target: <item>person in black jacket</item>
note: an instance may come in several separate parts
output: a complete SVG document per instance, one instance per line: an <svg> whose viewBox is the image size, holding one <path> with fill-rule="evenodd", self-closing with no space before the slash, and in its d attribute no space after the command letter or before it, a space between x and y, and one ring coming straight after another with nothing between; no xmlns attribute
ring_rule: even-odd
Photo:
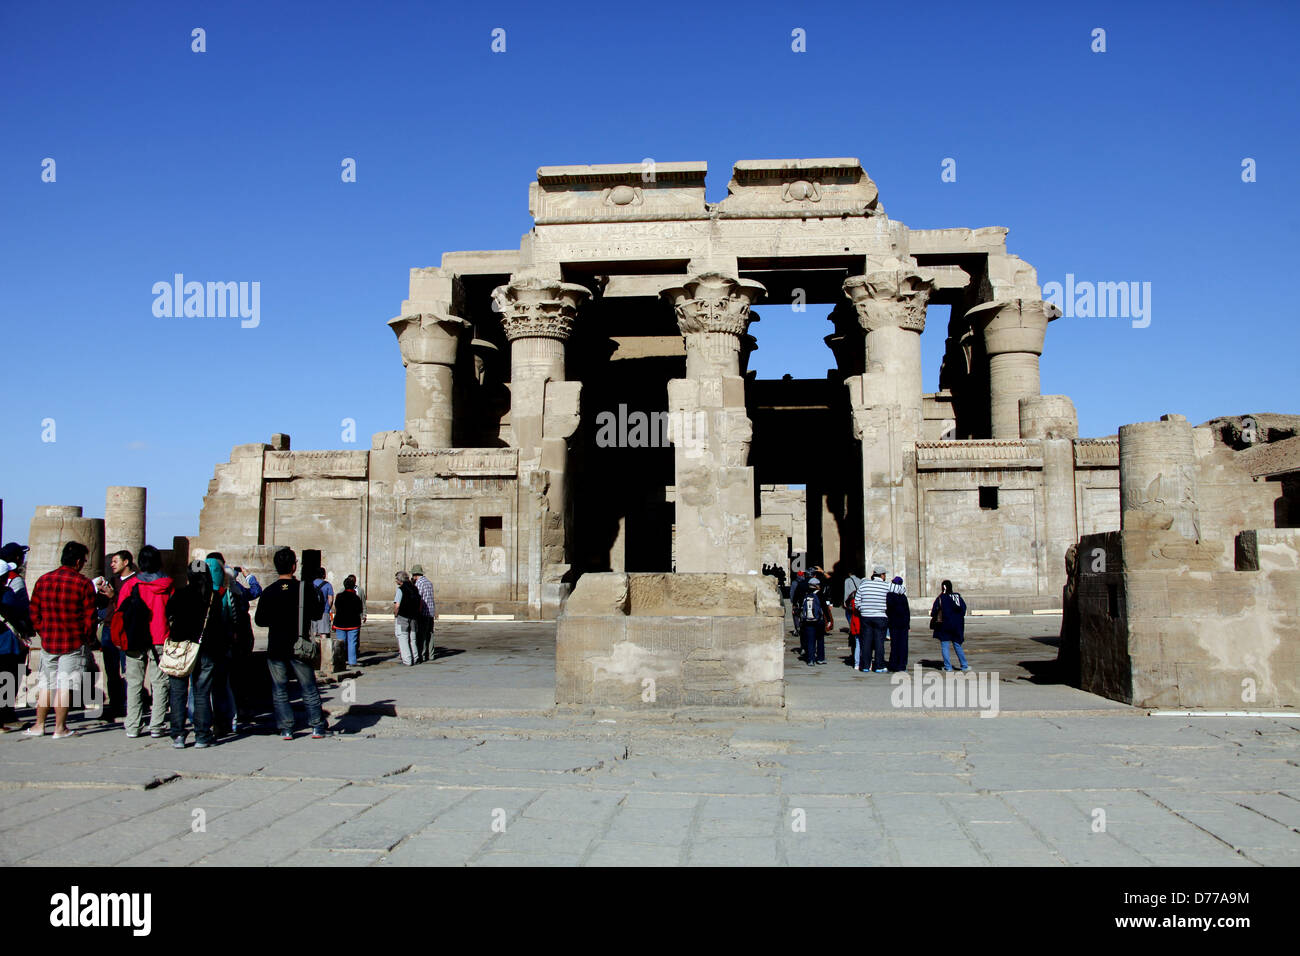
<svg viewBox="0 0 1300 956"><path fill-rule="evenodd" d="M223 695L234 622L234 610L218 561L197 559L189 565L188 586L173 593L166 604L170 640L199 642L199 653L190 674L184 677L169 676L170 732L175 749L185 748L185 725L187 696L191 695L196 749L205 749L215 742L212 724L214 690Z"/></svg>
<svg viewBox="0 0 1300 956"><path fill-rule="evenodd" d="M337 639L345 641L349 667L359 666L358 656L359 634L364 607L360 598L356 591L356 577L349 574L343 581L344 589L335 599L333 625Z"/></svg>
<svg viewBox="0 0 1300 956"><path fill-rule="evenodd" d="M317 590L294 577L298 564L295 553L287 547L276 552L273 561L279 578L262 590L254 619L255 623L268 629L267 662L273 684L273 700L276 719L283 740L293 740L294 716L288 693L290 670L298 680L314 740L328 736L312 665L295 659L293 650L296 640L311 633L311 624L323 615L323 603Z"/></svg>
<svg viewBox="0 0 1300 956"><path fill-rule="evenodd" d="M888 668L890 672L906 671L908 656L908 634L910 627L910 606L901 576L894 576L886 598L886 612L890 645Z"/></svg>

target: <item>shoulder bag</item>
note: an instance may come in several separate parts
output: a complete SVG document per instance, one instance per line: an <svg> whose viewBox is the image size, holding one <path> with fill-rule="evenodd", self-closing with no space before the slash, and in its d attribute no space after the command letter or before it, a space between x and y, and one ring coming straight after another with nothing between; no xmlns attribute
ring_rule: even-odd
<svg viewBox="0 0 1300 956"><path fill-rule="evenodd" d="M317 670L320 665L320 647L314 639L302 635L306 582L300 581L298 612L296 627L299 631L299 635L295 640L292 653L294 660L308 665Z"/></svg>
<svg viewBox="0 0 1300 956"><path fill-rule="evenodd" d="M170 677L183 678L188 677L196 664L200 648L200 640L178 640L168 637L164 642L158 664L163 673ZM212 605L211 596L201 620L205 625Z"/></svg>

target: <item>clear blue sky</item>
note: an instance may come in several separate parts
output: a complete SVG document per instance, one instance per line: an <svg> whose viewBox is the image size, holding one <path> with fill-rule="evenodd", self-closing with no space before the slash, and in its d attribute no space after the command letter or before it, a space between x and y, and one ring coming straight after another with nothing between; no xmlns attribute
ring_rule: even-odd
<svg viewBox="0 0 1300 956"><path fill-rule="evenodd" d="M403 422L403 377L395 337L385 325L405 296L409 267L437 264L444 250L514 248L528 228L527 187L540 164L707 160L709 200L721 200L735 159L856 155L877 183L888 214L914 228L1007 225L1010 249L1037 267L1040 279L1151 282L1152 324L1135 330L1127 319L1064 318L1051 326L1042 363L1043 391L1073 396L1085 435L1177 410L1194 420L1253 411L1300 412L1291 360L1300 345L1292 280L1297 249L1297 8L1290 4L806 4L759 2L741 4L51 3L0 6L0 325L7 403L0 426L5 539L24 539L36 504L79 504L102 516L105 485L148 485L150 538L165 546L172 534L193 533L208 480L233 445L288 431L296 448L342 448L340 420L355 418L359 442ZM261 282L261 326L241 330L238 320L155 318L151 287L179 272L193 279ZM755 363L763 377L821 375L830 364L823 308L788 317L766 308ZM927 389L936 387L942 322L924 336ZM342 158L357 159L358 182L340 182ZM191 53L192 28L206 29L207 53ZM943 158L957 159L957 182L940 182ZM1242 183L1242 158L1256 159L1258 182ZM791 52L792 29L806 30L807 53ZM41 182L43 158L56 159L56 183ZM1092 53L1092 29L1106 29L1106 53ZM495 27L506 29L506 53L490 52ZM55 442L41 442L45 418L55 419Z"/></svg>

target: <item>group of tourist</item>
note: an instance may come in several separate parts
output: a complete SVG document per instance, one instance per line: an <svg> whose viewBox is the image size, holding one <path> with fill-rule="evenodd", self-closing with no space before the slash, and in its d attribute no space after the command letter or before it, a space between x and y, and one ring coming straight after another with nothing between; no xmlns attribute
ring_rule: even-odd
<svg viewBox="0 0 1300 956"><path fill-rule="evenodd" d="M432 660L434 656L433 634L435 613L435 596L432 582L424 573L422 565L414 564L409 574L405 571L398 571L395 576L396 589L393 601L393 611L395 619L395 633L400 657L404 665L410 666Z"/></svg>
<svg viewBox="0 0 1300 956"><path fill-rule="evenodd" d="M844 582L843 604L850 637L850 659L858 673L892 673L906 670L908 665L911 610L903 578L897 575L889 581L886 567L876 563L868 579L851 573ZM796 633L800 639L800 657L808 666L825 665L825 636L833 627L833 616L829 594L830 578L822 568L814 567L808 571L796 571L790 590L792 613ZM940 642L944 670L953 671L951 656L954 648L961 671L970 670L963 648L966 604L949 580L943 580L940 594L932 604L930 625L934 638ZM888 658L885 653L886 638L890 644Z"/></svg>
<svg viewBox="0 0 1300 956"><path fill-rule="evenodd" d="M127 737L171 738L174 748L185 748L187 715L199 750L250 725L254 712L256 675L249 670L253 657L253 624L267 628L267 659L276 725L283 739L293 740L295 721L287 684L292 677L299 683L313 739L327 736L327 727L315 679L314 643L303 635L327 633L346 644L350 665L357 666L357 637L365 616L364 601L351 574L343 582L344 590L336 596L323 568L315 572L310 583L297 578L298 560L292 549L282 547L272 557L277 580L265 587L239 567L228 567L219 552L191 562L183 582L163 575L161 551L147 544L136 557L124 549L109 556L110 577L91 580L83 574L90 550L78 541L65 544L58 568L39 577L29 596L22 574L28 548L13 541L0 549L0 684L8 688L0 705L0 731L16 721L15 700L8 697L19 685L19 668L36 636L40 641L35 722L22 733L44 737L49 710L54 710L54 740L78 735L67 727L67 714L85 673L96 668L90 651L96 644L104 652L105 719L123 718Z"/></svg>

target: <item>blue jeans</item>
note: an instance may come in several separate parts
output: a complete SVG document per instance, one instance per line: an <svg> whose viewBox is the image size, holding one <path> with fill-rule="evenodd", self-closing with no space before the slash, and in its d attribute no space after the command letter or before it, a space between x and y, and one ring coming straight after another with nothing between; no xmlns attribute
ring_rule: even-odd
<svg viewBox="0 0 1300 956"><path fill-rule="evenodd" d="M805 660L811 664L825 659L824 638L823 628L821 624L816 622L804 622L801 627L801 634L805 655Z"/></svg>
<svg viewBox="0 0 1300 956"><path fill-rule="evenodd" d="M287 687L291 668L299 683L303 700L308 712L309 727L324 728L326 723L322 713L320 698L312 666L293 659L285 661L268 659L267 664L273 684L272 692L274 709L278 728L283 732L293 732L295 720L293 709L290 703Z"/></svg>
<svg viewBox="0 0 1300 956"><path fill-rule="evenodd" d="M348 659L348 666L356 666L359 647L359 628L352 629L336 629L335 632L336 639L344 640L346 644Z"/></svg>
<svg viewBox="0 0 1300 956"><path fill-rule="evenodd" d="M953 670L950 658L950 646L954 647L962 669L964 670L968 669L968 664L962 648L962 643L945 640L941 640L941 649L945 670Z"/></svg>
<svg viewBox="0 0 1300 956"><path fill-rule="evenodd" d="M884 645L888 624L886 618L863 617L861 621L861 633L859 639L858 665L860 670L876 670L886 667Z"/></svg>
<svg viewBox="0 0 1300 956"><path fill-rule="evenodd" d="M226 663L224 655L211 656L201 647L191 674L183 678L169 677L171 737L185 739L186 696L192 696L193 723L196 743L213 743L212 714L212 695L216 686L224 686Z"/></svg>

